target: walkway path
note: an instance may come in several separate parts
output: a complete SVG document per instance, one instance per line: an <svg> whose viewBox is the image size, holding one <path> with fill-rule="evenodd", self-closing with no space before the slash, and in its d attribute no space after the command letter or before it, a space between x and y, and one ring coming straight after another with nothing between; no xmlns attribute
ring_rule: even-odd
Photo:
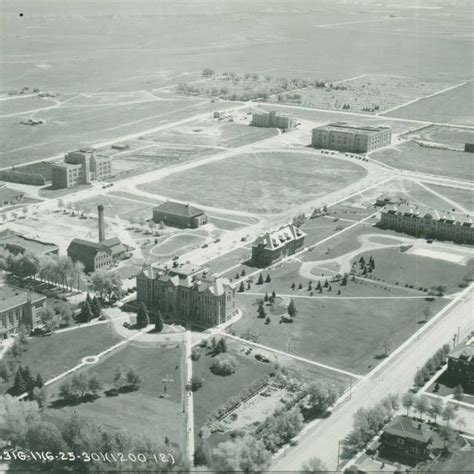
<svg viewBox="0 0 474 474"><path fill-rule="evenodd" d="M195 448L194 447L194 422L193 399L193 392L191 388L192 378L192 361L191 357L192 347L191 332L188 328L186 332L185 354L186 372L186 385L185 389L186 395L186 436L187 440L186 447L187 459L191 466L193 462Z"/></svg>

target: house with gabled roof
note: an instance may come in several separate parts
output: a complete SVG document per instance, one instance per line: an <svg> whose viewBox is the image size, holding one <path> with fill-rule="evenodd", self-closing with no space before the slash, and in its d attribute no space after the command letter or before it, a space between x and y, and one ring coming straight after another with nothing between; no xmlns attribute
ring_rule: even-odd
<svg viewBox="0 0 474 474"><path fill-rule="evenodd" d="M188 204L185 204L173 201L167 201L153 209L153 220L156 224L162 222L166 225L182 228L197 228L207 223L207 216L202 210Z"/></svg>
<svg viewBox="0 0 474 474"><path fill-rule="evenodd" d="M143 269L137 276L136 284L137 288L137 302L144 302L152 313L159 310L165 318L196 322L210 326L222 324L234 316L237 310L235 303L235 289L226 278L214 278L209 276L207 268L190 264L184 264L171 268L167 267L151 266Z"/></svg>
<svg viewBox="0 0 474 474"><path fill-rule="evenodd" d="M303 247L304 241L306 234L298 227L292 224L289 224L274 231L268 232L258 237L252 246L252 265L261 268L267 267L290 255L294 254Z"/></svg>

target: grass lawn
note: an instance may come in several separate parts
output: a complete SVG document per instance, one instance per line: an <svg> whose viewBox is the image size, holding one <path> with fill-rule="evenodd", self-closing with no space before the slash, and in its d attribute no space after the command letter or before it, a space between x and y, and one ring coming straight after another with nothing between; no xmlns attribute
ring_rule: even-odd
<svg viewBox="0 0 474 474"><path fill-rule="evenodd" d="M458 473L465 472L467 473L472 472L472 465L474 461L474 449L472 446L469 450L457 451L447 458L439 461L430 469L434 472L445 472Z"/></svg>
<svg viewBox="0 0 474 474"><path fill-rule="evenodd" d="M471 82L462 86L432 97L427 98L388 113L386 116L396 117L406 119L422 120L436 122L445 122L470 125L474 124L474 116L472 108L472 98L474 94L474 83Z"/></svg>
<svg viewBox="0 0 474 474"><path fill-rule="evenodd" d="M151 253L157 256L168 256L173 255L177 252L181 251L189 247L201 244L205 242L205 237L197 235L187 234L179 234L170 237L170 238L162 243L157 245L151 249Z"/></svg>
<svg viewBox="0 0 474 474"><path fill-rule="evenodd" d="M39 372L42 376L44 381L62 373L80 363L81 359L86 356L97 354L120 341L120 337L116 335L111 324L101 324L90 327L86 327L47 336L37 336L29 339L27 349L23 354L21 361L22 366L27 365L33 373Z"/></svg>
<svg viewBox="0 0 474 474"><path fill-rule="evenodd" d="M351 223L339 220L335 221L334 218L328 217L318 217L320 218L309 219L305 221L301 228L307 235L304 242L305 247L308 247L322 240L351 225Z"/></svg>
<svg viewBox="0 0 474 474"><path fill-rule="evenodd" d="M183 380L182 367L183 354L181 347L163 348L152 345L130 343L113 352L102 361L85 369L91 373L96 373L104 384L103 392L113 387L113 375L117 366L121 365L123 372L133 366L143 379L139 390L108 397L103 393L94 401L72 406L55 407L53 402L46 411L46 416L57 422L64 421L74 410L114 430L123 429L138 435L142 434L160 442L167 436L172 442L184 446L185 418L182 408ZM50 387L50 401L54 399L63 380ZM163 378L174 380L166 383L169 398L160 398L164 390Z"/></svg>
<svg viewBox="0 0 474 474"><path fill-rule="evenodd" d="M110 195L103 195L76 202L74 207L77 209L85 208L90 212L97 214L97 206L101 203L104 207L104 212L107 217L111 217L120 216L128 213L136 216L138 211L148 210L151 217L151 210L152 205L142 202L132 201L128 199L124 199Z"/></svg>
<svg viewBox="0 0 474 474"><path fill-rule="evenodd" d="M416 132L411 135L411 138L416 138L445 144L460 147L464 150L464 143L474 143L474 133L468 129L438 126L437 125Z"/></svg>
<svg viewBox="0 0 474 474"><path fill-rule="evenodd" d="M362 255L367 262L371 255L375 260L375 268L370 276L375 277L392 284L399 282L400 286L407 284L412 285L416 288L422 287L430 289L434 285L446 285L448 293L456 291L459 291L459 284L468 271L467 266L445 261L401 252L398 248L388 248L384 249L378 249L363 253L354 258L352 262L357 262Z"/></svg>
<svg viewBox="0 0 474 474"><path fill-rule="evenodd" d="M437 185L429 183L428 186L435 191L452 200L467 209L468 211L473 212L474 210L474 198L472 192L468 190L464 189L460 189L452 187Z"/></svg>
<svg viewBox="0 0 474 474"><path fill-rule="evenodd" d="M223 209L234 209L265 214L280 212L341 188L365 176L367 171L352 163L339 160L328 160L324 157L305 154L276 152L275 153L263 152L242 155L200 166L191 170L181 172L151 183L144 184L141 188L152 193L157 192L183 201L191 200L207 206L218 206Z"/></svg>
<svg viewBox="0 0 474 474"><path fill-rule="evenodd" d="M239 294L237 302L243 313L243 318L232 326L237 335L250 329L259 330L261 343L287 352L289 350L295 354L336 367L342 368L362 374L366 373L378 363L377 357L383 352L382 343L385 338L390 340L391 352L420 327L418 322L425 306L429 305L433 315L446 303L442 299L428 303L424 300L390 299L373 301L361 299L355 304L352 299L317 300L316 298L294 299L298 312L294 322L290 324L279 324L279 317L275 315L267 326L262 319L257 318L256 297Z"/></svg>
<svg viewBox="0 0 474 474"><path fill-rule="evenodd" d="M389 148L374 152L370 155L374 159L391 166L409 171L422 172L461 179L466 179L472 175L472 155L468 153L445 150L433 149L422 147L412 142L406 142L394 148Z"/></svg>
<svg viewBox="0 0 474 474"><path fill-rule="evenodd" d="M240 247L236 249L231 251L208 262L206 265L209 269L210 274L222 272L234 266L239 264L247 259L251 257L251 249L246 247ZM230 273L234 275L237 270Z"/></svg>

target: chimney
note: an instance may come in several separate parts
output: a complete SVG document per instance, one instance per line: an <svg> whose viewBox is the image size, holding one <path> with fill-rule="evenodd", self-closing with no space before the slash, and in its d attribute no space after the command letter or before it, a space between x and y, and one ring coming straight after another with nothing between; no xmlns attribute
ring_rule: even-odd
<svg viewBox="0 0 474 474"><path fill-rule="evenodd" d="M98 208L98 222L99 238L99 242L101 242L105 240L105 234L104 213L104 209L103 205L99 205Z"/></svg>

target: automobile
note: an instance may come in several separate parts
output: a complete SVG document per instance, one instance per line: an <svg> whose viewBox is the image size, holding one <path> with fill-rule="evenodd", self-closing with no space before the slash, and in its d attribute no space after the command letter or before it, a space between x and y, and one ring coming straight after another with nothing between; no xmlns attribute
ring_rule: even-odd
<svg viewBox="0 0 474 474"><path fill-rule="evenodd" d="M270 362L269 358L265 356L265 355L261 353L257 353L256 355L255 353L255 358L260 361L263 362Z"/></svg>
<svg viewBox="0 0 474 474"><path fill-rule="evenodd" d="M246 238L245 236L241 238L242 243L243 242L247 241L247 236Z"/></svg>
<svg viewBox="0 0 474 474"><path fill-rule="evenodd" d="M222 240L220 238L216 238L214 241L214 243L218 243Z"/></svg>
<svg viewBox="0 0 474 474"><path fill-rule="evenodd" d="M175 261L179 259L179 257L180 256L176 255L174 256L173 256L172 260Z"/></svg>
<svg viewBox="0 0 474 474"><path fill-rule="evenodd" d="M433 239L428 239L425 241L429 244L432 244L433 243Z"/></svg>
<svg viewBox="0 0 474 474"><path fill-rule="evenodd" d="M208 246L208 244L206 243L204 244L203 244L201 248L207 248Z"/></svg>

